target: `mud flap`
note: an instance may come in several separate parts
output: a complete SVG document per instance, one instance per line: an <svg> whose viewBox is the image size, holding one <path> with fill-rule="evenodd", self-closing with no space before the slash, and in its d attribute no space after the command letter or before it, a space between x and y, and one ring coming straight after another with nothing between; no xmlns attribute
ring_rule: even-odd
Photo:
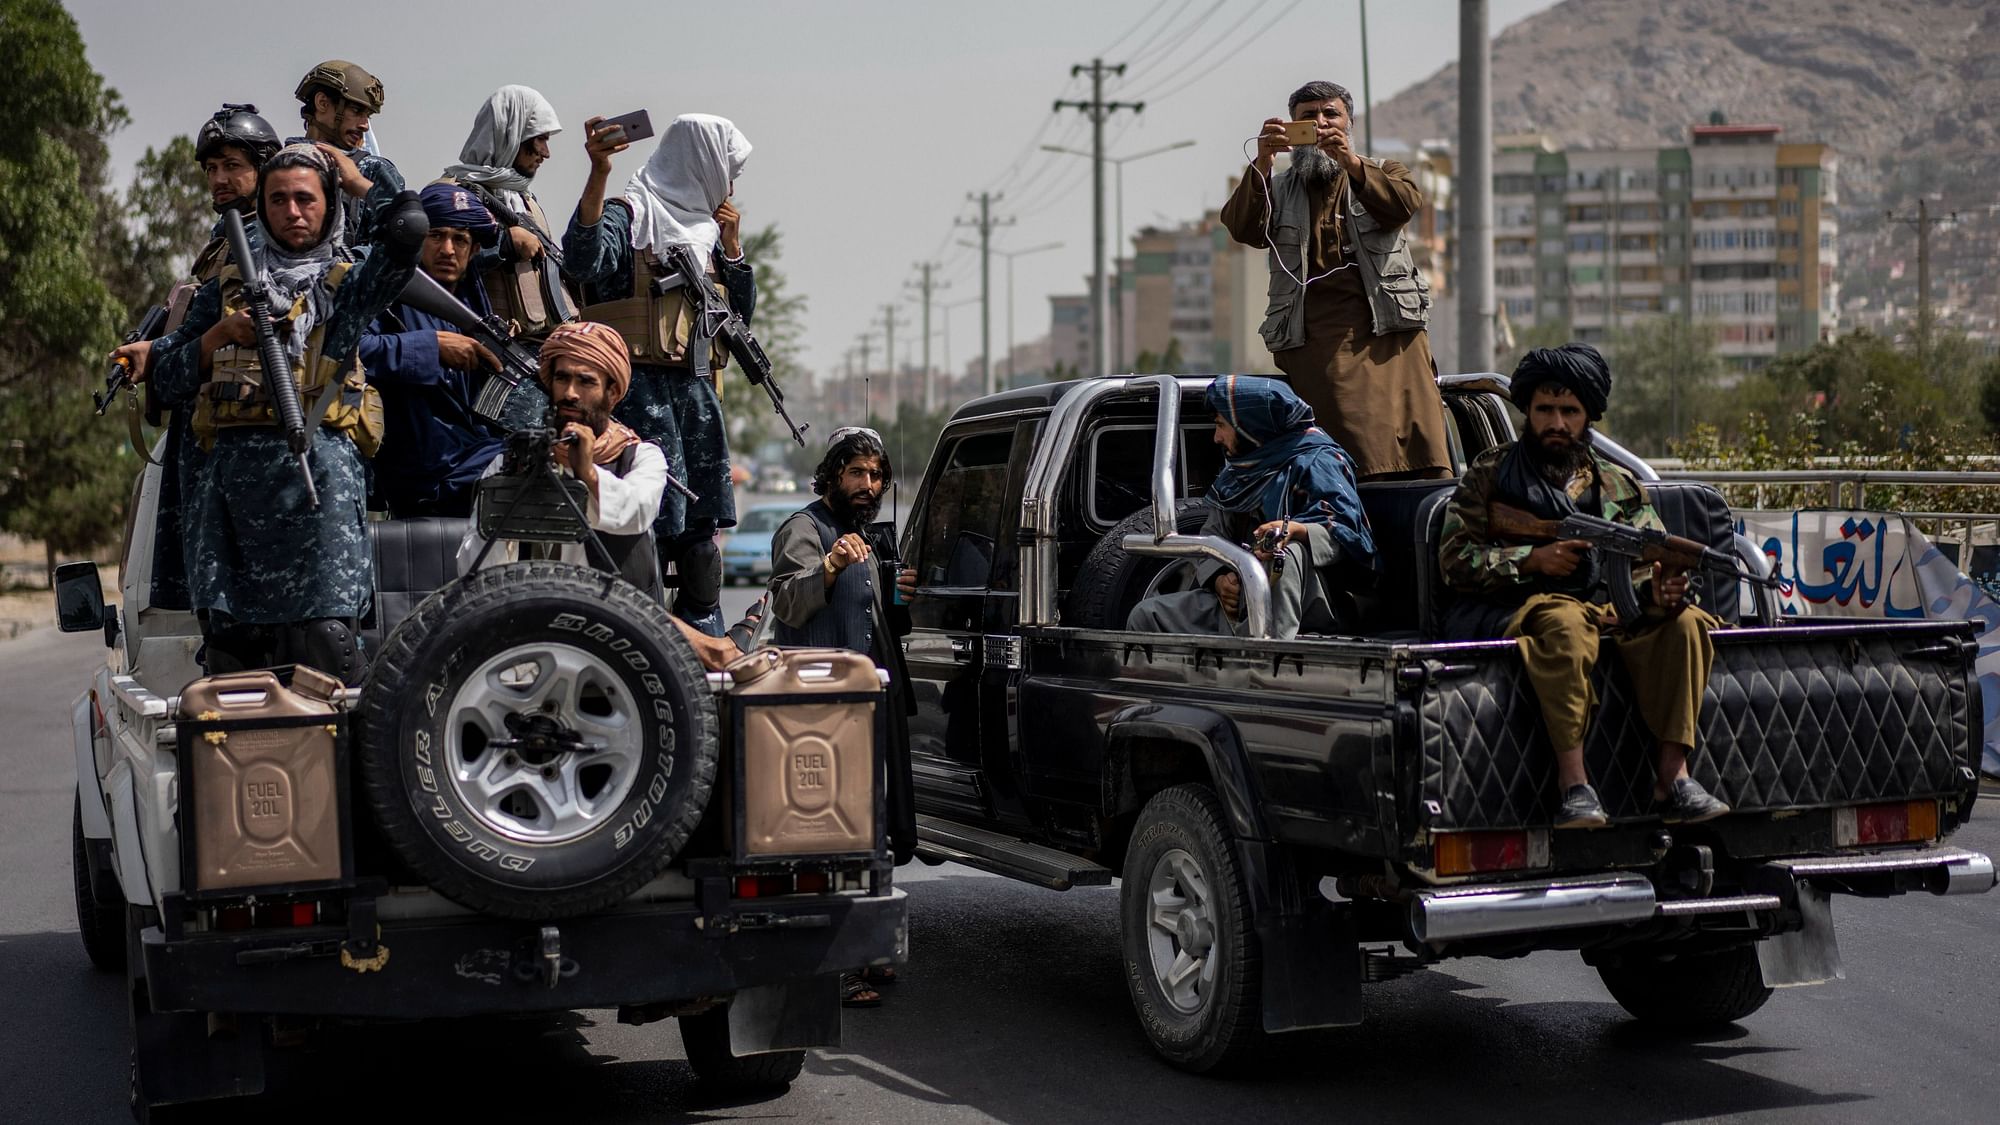
<svg viewBox="0 0 2000 1125"><path fill-rule="evenodd" d="M1263 962L1262 1029L1273 1033L1313 1028L1353 1026L1362 1022L1361 987L1361 956L1351 916L1326 907L1298 913L1268 914L1255 922Z"/></svg>
<svg viewBox="0 0 2000 1125"><path fill-rule="evenodd" d="M777 984L753 987L736 992L728 1007L728 1017L731 1053L738 1057L788 1050L834 1047L841 1045L841 1015L838 974L828 974Z"/></svg>
<svg viewBox="0 0 2000 1125"><path fill-rule="evenodd" d="M1808 985L1844 978L1831 912L1831 895L1808 880L1795 880L1795 893L1786 898L1793 899L1804 923L1800 929L1760 941L1756 946L1764 985L1775 988Z"/></svg>

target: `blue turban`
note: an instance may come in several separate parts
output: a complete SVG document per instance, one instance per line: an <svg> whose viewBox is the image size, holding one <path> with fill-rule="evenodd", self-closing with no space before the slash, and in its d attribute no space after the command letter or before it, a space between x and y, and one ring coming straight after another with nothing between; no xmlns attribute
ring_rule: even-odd
<svg viewBox="0 0 2000 1125"><path fill-rule="evenodd" d="M470 189L453 183L439 182L426 186L420 194L420 200L432 228L455 228L470 231L478 245L490 248L497 244L499 237L499 225Z"/></svg>
<svg viewBox="0 0 2000 1125"><path fill-rule="evenodd" d="M1365 567L1375 565L1375 545L1361 504L1350 459L1340 445L1314 424L1313 410L1282 381L1266 377L1226 375L1215 378L1206 391L1206 400L1217 416L1235 429L1242 440L1238 452L1230 455L1208 491L1209 498L1227 511L1261 513L1265 520L1285 518L1304 523L1326 525L1346 556Z"/></svg>

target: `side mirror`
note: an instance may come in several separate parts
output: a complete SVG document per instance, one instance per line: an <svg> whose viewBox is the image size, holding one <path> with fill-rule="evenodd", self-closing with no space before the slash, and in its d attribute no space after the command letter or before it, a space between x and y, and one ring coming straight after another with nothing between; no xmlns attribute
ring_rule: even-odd
<svg viewBox="0 0 2000 1125"><path fill-rule="evenodd" d="M115 620L115 615L108 612L104 601L98 569L94 561L63 563L55 571L55 587L59 629L63 632L84 632L105 628L108 620Z"/></svg>

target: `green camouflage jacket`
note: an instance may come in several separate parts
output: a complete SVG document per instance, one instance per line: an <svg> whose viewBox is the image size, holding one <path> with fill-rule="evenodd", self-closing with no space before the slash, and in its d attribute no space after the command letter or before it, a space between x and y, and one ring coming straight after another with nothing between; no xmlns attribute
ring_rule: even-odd
<svg viewBox="0 0 2000 1125"><path fill-rule="evenodd" d="M1463 593L1507 596L1518 591L1524 595L1533 578L1519 568L1535 545L1497 541L1488 533L1487 508L1494 494L1499 465L1513 445L1501 445L1480 455L1467 469L1448 504L1442 531L1439 565L1447 585ZM1628 471L1592 451L1592 462L1600 484L1601 518L1645 529L1665 529L1638 480ZM1651 563L1634 564L1634 587L1642 591L1651 576Z"/></svg>

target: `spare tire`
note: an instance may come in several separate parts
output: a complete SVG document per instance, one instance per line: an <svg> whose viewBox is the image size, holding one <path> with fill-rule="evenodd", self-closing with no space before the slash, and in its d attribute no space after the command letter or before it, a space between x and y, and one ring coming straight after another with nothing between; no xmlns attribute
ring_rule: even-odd
<svg viewBox="0 0 2000 1125"><path fill-rule="evenodd" d="M1123 549L1123 541L1128 534L1152 534L1155 526L1150 504L1120 521L1099 540L1087 555L1064 604L1063 624L1084 628L1123 629L1133 607L1149 593L1171 592L1184 584L1162 585L1163 576L1170 566L1185 574L1190 560L1132 554ZM1209 508L1200 500L1182 499L1176 503L1176 530L1186 535L1200 532Z"/></svg>
<svg viewBox="0 0 2000 1125"><path fill-rule="evenodd" d="M692 650L655 602L627 583L595 570L550 561L489 567L434 592L391 634L371 666L360 704L359 768L367 802L388 845L417 876L462 906L505 917L536 919L590 912L619 902L660 873L683 847L707 804L716 770L717 724L706 681Z"/></svg>

